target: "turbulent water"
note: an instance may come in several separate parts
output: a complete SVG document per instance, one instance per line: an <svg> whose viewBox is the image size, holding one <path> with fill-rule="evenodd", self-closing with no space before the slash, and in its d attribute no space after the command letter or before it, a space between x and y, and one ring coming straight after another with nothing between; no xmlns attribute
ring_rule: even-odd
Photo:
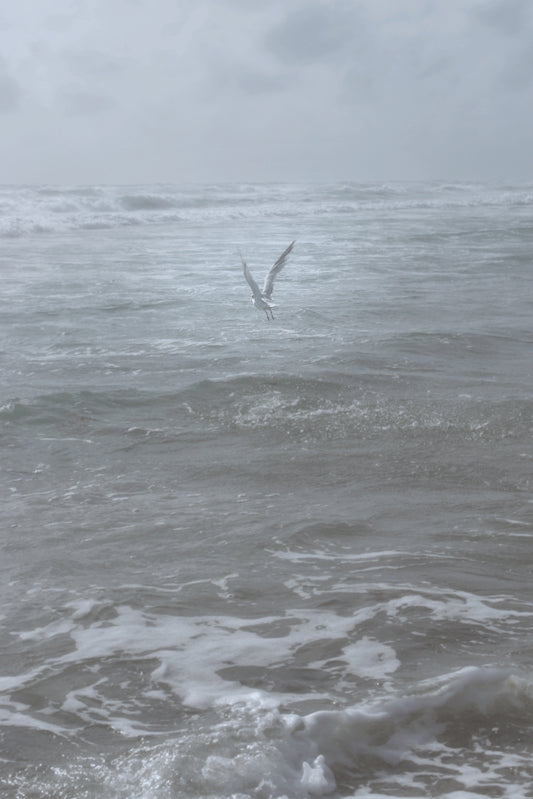
<svg viewBox="0 0 533 799"><path fill-rule="evenodd" d="M506 797L533 797L533 450L531 446L533 398L533 187L452 184L9 187L0 188L1 427L0 792L7 799L305 799L309 797ZM258 281L292 239L298 242L274 289L274 322L253 307L239 260L240 250Z"/></svg>

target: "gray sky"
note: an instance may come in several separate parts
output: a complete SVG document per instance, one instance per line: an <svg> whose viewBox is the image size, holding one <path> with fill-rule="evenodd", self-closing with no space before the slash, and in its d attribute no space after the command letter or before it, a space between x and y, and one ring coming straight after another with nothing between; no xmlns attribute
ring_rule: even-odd
<svg viewBox="0 0 533 799"><path fill-rule="evenodd" d="M0 183L112 183L218 181L459 179L533 181L533 0L14 0L2 3L0 14Z"/></svg>

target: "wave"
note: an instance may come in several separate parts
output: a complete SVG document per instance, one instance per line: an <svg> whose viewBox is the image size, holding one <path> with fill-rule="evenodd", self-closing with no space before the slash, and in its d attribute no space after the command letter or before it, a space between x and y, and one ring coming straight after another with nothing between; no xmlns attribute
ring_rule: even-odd
<svg viewBox="0 0 533 799"><path fill-rule="evenodd" d="M407 398L395 396L371 376L357 386L332 379L303 379L287 375L271 379L260 376L245 376L219 381L203 381L180 393L180 400L186 404L191 416L200 418L212 428L253 432L319 441L344 439L348 436L362 440L399 435L413 440L429 437L443 439L457 438L466 441L490 441L527 435L532 402L512 399L495 402L477 400L469 396L449 399Z"/></svg>
<svg viewBox="0 0 533 799"><path fill-rule="evenodd" d="M349 438L361 441L400 437L408 441L432 441L494 442L528 437L532 405L530 400L506 399L492 402L467 396L456 398L403 398L389 394L384 386L372 386L372 380L355 387L341 380L300 378L288 374L274 377L242 375L231 378L201 380L181 389L164 391L123 388L100 391L56 392L25 400L18 398L5 399L0 407L0 420L34 425L47 424L65 425L76 420L99 424L121 425L125 428L148 429L152 419L173 438L181 432L199 435L233 433L266 436L272 440L299 440L305 442L341 441Z"/></svg>
<svg viewBox="0 0 533 799"><path fill-rule="evenodd" d="M445 797L488 795L508 795L530 783L533 776L530 746L529 719L533 706L531 684L503 669L468 667L424 686L415 692L377 704L340 710L320 711L307 716L270 714L269 723L263 723L263 740L249 742L246 752L208 753L200 770L204 790L216 793L222 788L242 797L262 796L306 799L310 797L341 796L375 797L427 795ZM276 745L271 739L277 734L281 740Z"/></svg>
<svg viewBox="0 0 533 799"><path fill-rule="evenodd" d="M446 785L455 784L457 789L477 791L495 789L505 781L504 773L511 764L516 768L518 759L531 777L532 770L528 751L521 757L506 755L510 740L516 741L529 726L529 717L533 708L531 684L512 675L509 670L471 667L443 677L426 692L419 691L391 701L369 707L317 712L301 719L295 719L286 744L288 759L292 760L296 754L302 762L300 782L310 794L325 795L338 788L344 791L364 786L375 790L379 785L384 794L402 784L410 783L412 789L431 789L431 795L443 795Z"/></svg>
<svg viewBox="0 0 533 799"><path fill-rule="evenodd" d="M0 206L2 213L0 224L0 237L10 238L47 233L118 228L130 225L159 225L186 222L224 221L239 219L291 219L295 225L326 215L340 216L387 211L396 212L406 209L436 209L495 206L528 206L533 204L533 188L525 186L490 187L474 184L371 184L342 183L305 186L286 184L252 184L189 186L172 185L59 187L41 186L0 187Z"/></svg>
<svg viewBox="0 0 533 799"><path fill-rule="evenodd" d="M524 788L532 783L530 718L533 708L531 683L505 669L468 667L398 696L378 703L316 712L305 716L263 706L257 696L226 709L223 719L208 726L208 718L203 725L201 715L188 721L187 730L160 741L146 734L143 740L122 748L113 758L100 756L94 751L86 758L72 753L69 768L64 754L61 768L41 766L38 782L32 772L18 776L20 795L30 788L32 796L101 794L114 799L126 795L140 799L154 797L154 789L167 797L232 796L248 799L303 799L356 796L366 799L382 799L386 796L437 796L443 799L480 796L525 796ZM97 693L88 689L69 695L64 708L71 713L80 711L80 705L96 706ZM119 732L134 741L136 728L124 725ZM97 719L101 736L104 721L94 709L87 719ZM58 735L51 722L41 722L43 731Z"/></svg>

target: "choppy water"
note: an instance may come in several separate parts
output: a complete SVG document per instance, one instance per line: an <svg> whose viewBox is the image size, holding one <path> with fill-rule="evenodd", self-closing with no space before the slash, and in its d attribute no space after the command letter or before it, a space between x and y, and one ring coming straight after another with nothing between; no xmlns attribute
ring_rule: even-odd
<svg viewBox="0 0 533 799"><path fill-rule="evenodd" d="M5 187L0 190L1 558L0 787L8 799L168 799L354 797L533 797L533 673L532 318L533 187L438 184L344 186ZM253 308L237 255L241 249L257 279L294 237L298 244L276 285L274 323Z"/></svg>

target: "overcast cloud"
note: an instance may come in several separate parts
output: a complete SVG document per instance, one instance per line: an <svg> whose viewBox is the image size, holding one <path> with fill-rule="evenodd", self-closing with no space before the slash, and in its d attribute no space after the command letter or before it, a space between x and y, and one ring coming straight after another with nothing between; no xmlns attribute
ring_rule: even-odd
<svg viewBox="0 0 533 799"><path fill-rule="evenodd" d="M458 179L533 181L533 2L524 0L18 0L0 9L0 182L109 183L217 181Z"/></svg>

